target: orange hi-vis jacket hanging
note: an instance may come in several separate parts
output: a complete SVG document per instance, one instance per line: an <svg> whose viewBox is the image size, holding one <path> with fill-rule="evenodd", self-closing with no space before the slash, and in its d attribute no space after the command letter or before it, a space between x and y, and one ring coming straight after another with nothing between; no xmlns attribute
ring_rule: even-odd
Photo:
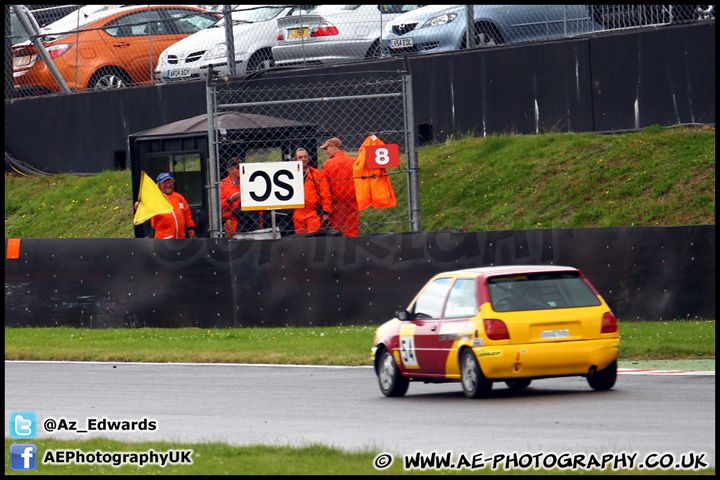
<svg viewBox="0 0 720 480"><path fill-rule="evenodd" d="M371 206L377 209L386 208L390 208L396 206L396 199L395 194L385 168L377 169L367 169L365 159L365 147L369 146L384 145L384 142L373 134L365 139L360 148L358 156L354 163L353 168L356 196L359 210L362 211Z"/></svg>

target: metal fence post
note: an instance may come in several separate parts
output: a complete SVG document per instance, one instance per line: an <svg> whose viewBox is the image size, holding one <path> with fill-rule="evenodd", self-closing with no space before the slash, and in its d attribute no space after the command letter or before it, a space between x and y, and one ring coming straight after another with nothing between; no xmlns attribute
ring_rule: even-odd
<svg viewBox="0 0 720 480"><path fill-rule="evenodd" d="M472 48L476 46L476 40L474 22L474 5L465 5L466 23L466 42L467 48Z"/></svg>
<svg viewBox="0 0 720 480"><path fill-rule="evenodd" d="M413 104L411 67L409 57L403 59L404 70L403 74L404 82L405 122L407 152L408 178L408 194L410 227L411 231L416 232L421 231L421 210L419 194L419 169L418 160L415 149L415 128Z"/></svg>
<svg viewBox="0 0 720 480"><path fill-rule="evenodd" d="M232 5L223 5L223 14L225 23L226 51L228 63L229 75L236 75L236 66L235 51L234 36L232 18Z"/></svg>
<svg viewBox="0 0 720 480"><path fill-rule="evenodd" d="M212 66L210 66L208 72L208 77L206 83L206 95L208 118L208 147L209 153L207 161L207 168L209 175L210 182L207 186L209 193L208 197L209 229L209 238L219 238L221 233L221 224L219 214L219 189L217 149L218 140L217 133L215 126L216 115L215 96L211 83L213 76Z"/></svg>

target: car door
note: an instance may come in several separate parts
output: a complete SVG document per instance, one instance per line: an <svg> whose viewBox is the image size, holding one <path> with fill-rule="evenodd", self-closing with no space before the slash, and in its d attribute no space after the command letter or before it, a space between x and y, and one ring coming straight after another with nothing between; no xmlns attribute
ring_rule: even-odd
<svg viewBox="0 0 720 480"><path fill-rule="evenodd" d="M437 367L438 371L445 375L449 358L456 358L456 342L464 333L467 322L478 313L477 290L477 281L475 276L470 278L457 278L450 289L440 322L435 336L431 338L434 343L429 347L436 351L435 356L440 363Z"/></svg>
<svg viewBox="0 0 720 480"><path fill-rule="evenodd" d="M428 284L418 296L409 310L412 319L401 327L399 343L401 359L404 368L414 376L428 376L444 374L440 369L445 363L438 357L437 346L437 335L441 320L440 320L447 295L452 282L452 277L442 277L434 280Z"/></svg>
<svg viewBox="0 0 720 480"><path fill-rule="evenodd" d="M509 42L539 40L549 39L593 31L593 23L589 16L587 8L583 5L506 5L496 11L490 13L500 25L506 36L505 41ZM492 11L491 6L484 9L488 12Z"/></svg>

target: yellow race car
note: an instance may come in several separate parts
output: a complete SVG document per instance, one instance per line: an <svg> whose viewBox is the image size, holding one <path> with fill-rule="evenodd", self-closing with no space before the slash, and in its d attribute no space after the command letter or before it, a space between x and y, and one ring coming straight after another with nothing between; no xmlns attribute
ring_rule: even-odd
<svg viewBox="0 0 720 480"><path fill-rule="evenodd" d="M566 376L584 376L594 390L608 390L614 386L617 374L617 360L620 344L617 319L599 293L578 269L566 266L541 265L486 266L484 267L445 272L435 276L420 290L407 309L396 312L396 317L380 326L375 335L372 357L381 390L385 396L402 396L407 392L410 381L439 382L460 381L465 395L470 398L487 397L495 382L504 382L511 389L524 389L535 379Z"/></svg>

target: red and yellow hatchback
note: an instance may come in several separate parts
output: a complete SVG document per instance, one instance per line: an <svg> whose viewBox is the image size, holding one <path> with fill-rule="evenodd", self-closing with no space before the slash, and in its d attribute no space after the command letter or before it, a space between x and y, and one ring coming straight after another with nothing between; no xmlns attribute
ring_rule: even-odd
<svg viewBox="0 0 720 480"><path fill-rule="evenodd" d="M397 312L395 318L380 326L375 335L372 357L381 390L385 396L401 396L406 393L410 381L438 382L459 381L466 396L472 398L487 396L495 382L504 382L512 389L526 388L534 379L567 376L584 376L594 390L608 390L615 385L620 340L616 318L600 294L577 268L565 266L520 265L516 266L492 266L446 272L436 275L420 290L407 309Z"/></svg>

